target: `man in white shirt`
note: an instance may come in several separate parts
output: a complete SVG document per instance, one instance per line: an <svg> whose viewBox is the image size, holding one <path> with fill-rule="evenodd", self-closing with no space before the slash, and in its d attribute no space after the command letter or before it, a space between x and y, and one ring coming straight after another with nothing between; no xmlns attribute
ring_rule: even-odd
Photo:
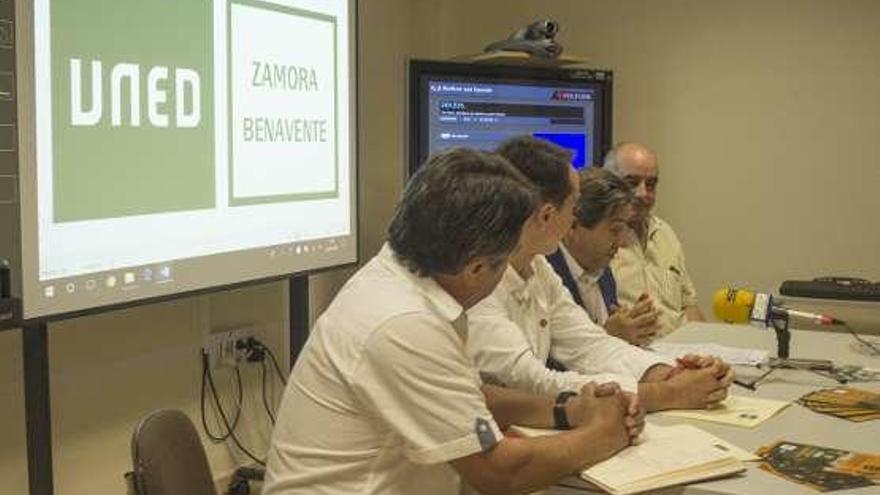
<svg viewBox="0 0 880 495"><path fill-rule="evenodd" d="M627 401L614 385L586 385L577 397L556 406L552 396L532 395L483 384L465 348L474 333L464 311L491 292L504 272L525 220L533 212L536 202L533 186L502 158L476 151L460 149L447 151L430 159L410 180L390 226L388 245L349 280L316 324L291 375L283 397L269 451L264 495L327 494L457 494L460 478L482 493L521 493L541 488L586 465L601 461L627 445L641 429L640 419L629 414ZM576 427L554 438L520 439L503 437L499 430L512 422L547 427L559 416Z"/></svg>
<svg viewBox="0 0 880 495"><path fill-rule="evenodd" d="M656 334L658 313L649 295L643 294L634 306L620 306L616 301L615 294L608 294L609 288L600 286L602 277L610 280L613 285L614 276L608 266L620 247L628 245L631 240L631 232L627 224L632 213L633 195L625 181L602 168L591 168L580 172L580 194L574 208L575 221L571 230L564 236L559 250L546 257L572 296L575 302L584 307L594 322L604 327L609 334L616 336L634 345L643 346L649 343Z"/></svg>
<svg viewBox="0 0 880 495"><path fill-rule="evenodd" d="M585 311L577 305L543 256L555 250L561 239L573 226L573 205L579 193L577 175L570 166L570 154L555 145L529 137L518 137L503 143L498 152L527 176L540 190L540 203L525 225L519 245L510 258L510 265L493 293L468 312L473 336L468 341L468 349L485 379L508 387L543 393L577 390L584 382L596 380L596 376L617 381L626 391L637 392L646 410L711 407L725 398L733 376L732 368L717 359L689 355L683 368L669 366L659 357L610 335L590 320ZM549 369L544 365L549 356L570 370L562 372Z"/></svg>
<svg viewBox="0 0 880 495"><path fill-rule="evenodd" d="M618 295L622 303L634 305L642 294L650 294L660 309L659 328L658 335L665 335L689 321L705 321L704 317L697 304L697 294L693 283L686 269L683 248L673 229L664 221L653 214L659 179L659 162L656 154L646 147L635 143L623 143L616 146L606 156L604 167L628 182L637 198L635 212L630 223L637 236L637 242L621 249L611 264L617 281Z"/></svg>

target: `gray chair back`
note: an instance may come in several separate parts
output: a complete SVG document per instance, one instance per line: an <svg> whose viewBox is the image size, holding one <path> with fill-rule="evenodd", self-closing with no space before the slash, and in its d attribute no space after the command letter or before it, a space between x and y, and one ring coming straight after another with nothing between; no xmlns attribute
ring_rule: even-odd
<svg viewBox="0 0 880 495"><path fill-rule="evenodd" d="M134 471L125 477L129 480L129 488L137 495L217 495L209 465L200 439L191 421L183 412L176 410L158 410L144 417L134 431L131 444Z"/></svg>

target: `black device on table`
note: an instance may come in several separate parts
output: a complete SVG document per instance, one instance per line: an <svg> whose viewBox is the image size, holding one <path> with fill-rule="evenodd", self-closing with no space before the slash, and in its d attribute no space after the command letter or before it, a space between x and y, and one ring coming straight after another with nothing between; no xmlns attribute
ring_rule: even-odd
<svg viewBox="0 0 880 495"><path fill-rule="evenodd" d="M855 301L869 301L880 302L880 283L860 278L848 277L819 277L812 280L789 280L782 283L779 290L780 294L787 296L796 297L829 299Z"/></svg>

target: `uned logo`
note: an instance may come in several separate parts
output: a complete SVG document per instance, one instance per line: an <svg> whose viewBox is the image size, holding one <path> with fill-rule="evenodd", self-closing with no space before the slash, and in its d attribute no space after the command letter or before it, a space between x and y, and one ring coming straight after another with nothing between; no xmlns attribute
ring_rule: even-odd
<svg viewBox="0 0 880 495"><path fill-rule="evenodd" d="M146 99L147 120L151 126L161 128L170 127L170 113L167 109L169 85L173 77L174 114L174 128L196 128L201 120L201 89L199 73L192 69L155 66L146 71L143 79L140 65L132 63L117 63L110 71L109 77L110 111L110 122L113 127L123 126L124 97L127 88L128 126L141 127L141 99ZM96 126L105 118L104 80L103 65L100 60L91 60L90 106L85 108L82 60L75 58L70 58L70 94L71 110L70 121L72 126ZM141 95L144 87L146 95Z"/></svg>

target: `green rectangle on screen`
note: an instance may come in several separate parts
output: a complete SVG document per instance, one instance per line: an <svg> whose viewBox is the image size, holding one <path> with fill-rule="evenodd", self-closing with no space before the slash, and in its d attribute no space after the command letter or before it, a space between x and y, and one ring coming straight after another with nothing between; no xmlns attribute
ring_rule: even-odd
<svg viewBox="0 0 880 495"><path fill-rule="evenodd" d="M52 0L51 5L52 140L54 219L57 223L212 208L215 204L215 173L213 67L213 2L209 0L179 0L174 2L153 0ZM94 72L99 74L100 85L95 86Z"/></svg>

